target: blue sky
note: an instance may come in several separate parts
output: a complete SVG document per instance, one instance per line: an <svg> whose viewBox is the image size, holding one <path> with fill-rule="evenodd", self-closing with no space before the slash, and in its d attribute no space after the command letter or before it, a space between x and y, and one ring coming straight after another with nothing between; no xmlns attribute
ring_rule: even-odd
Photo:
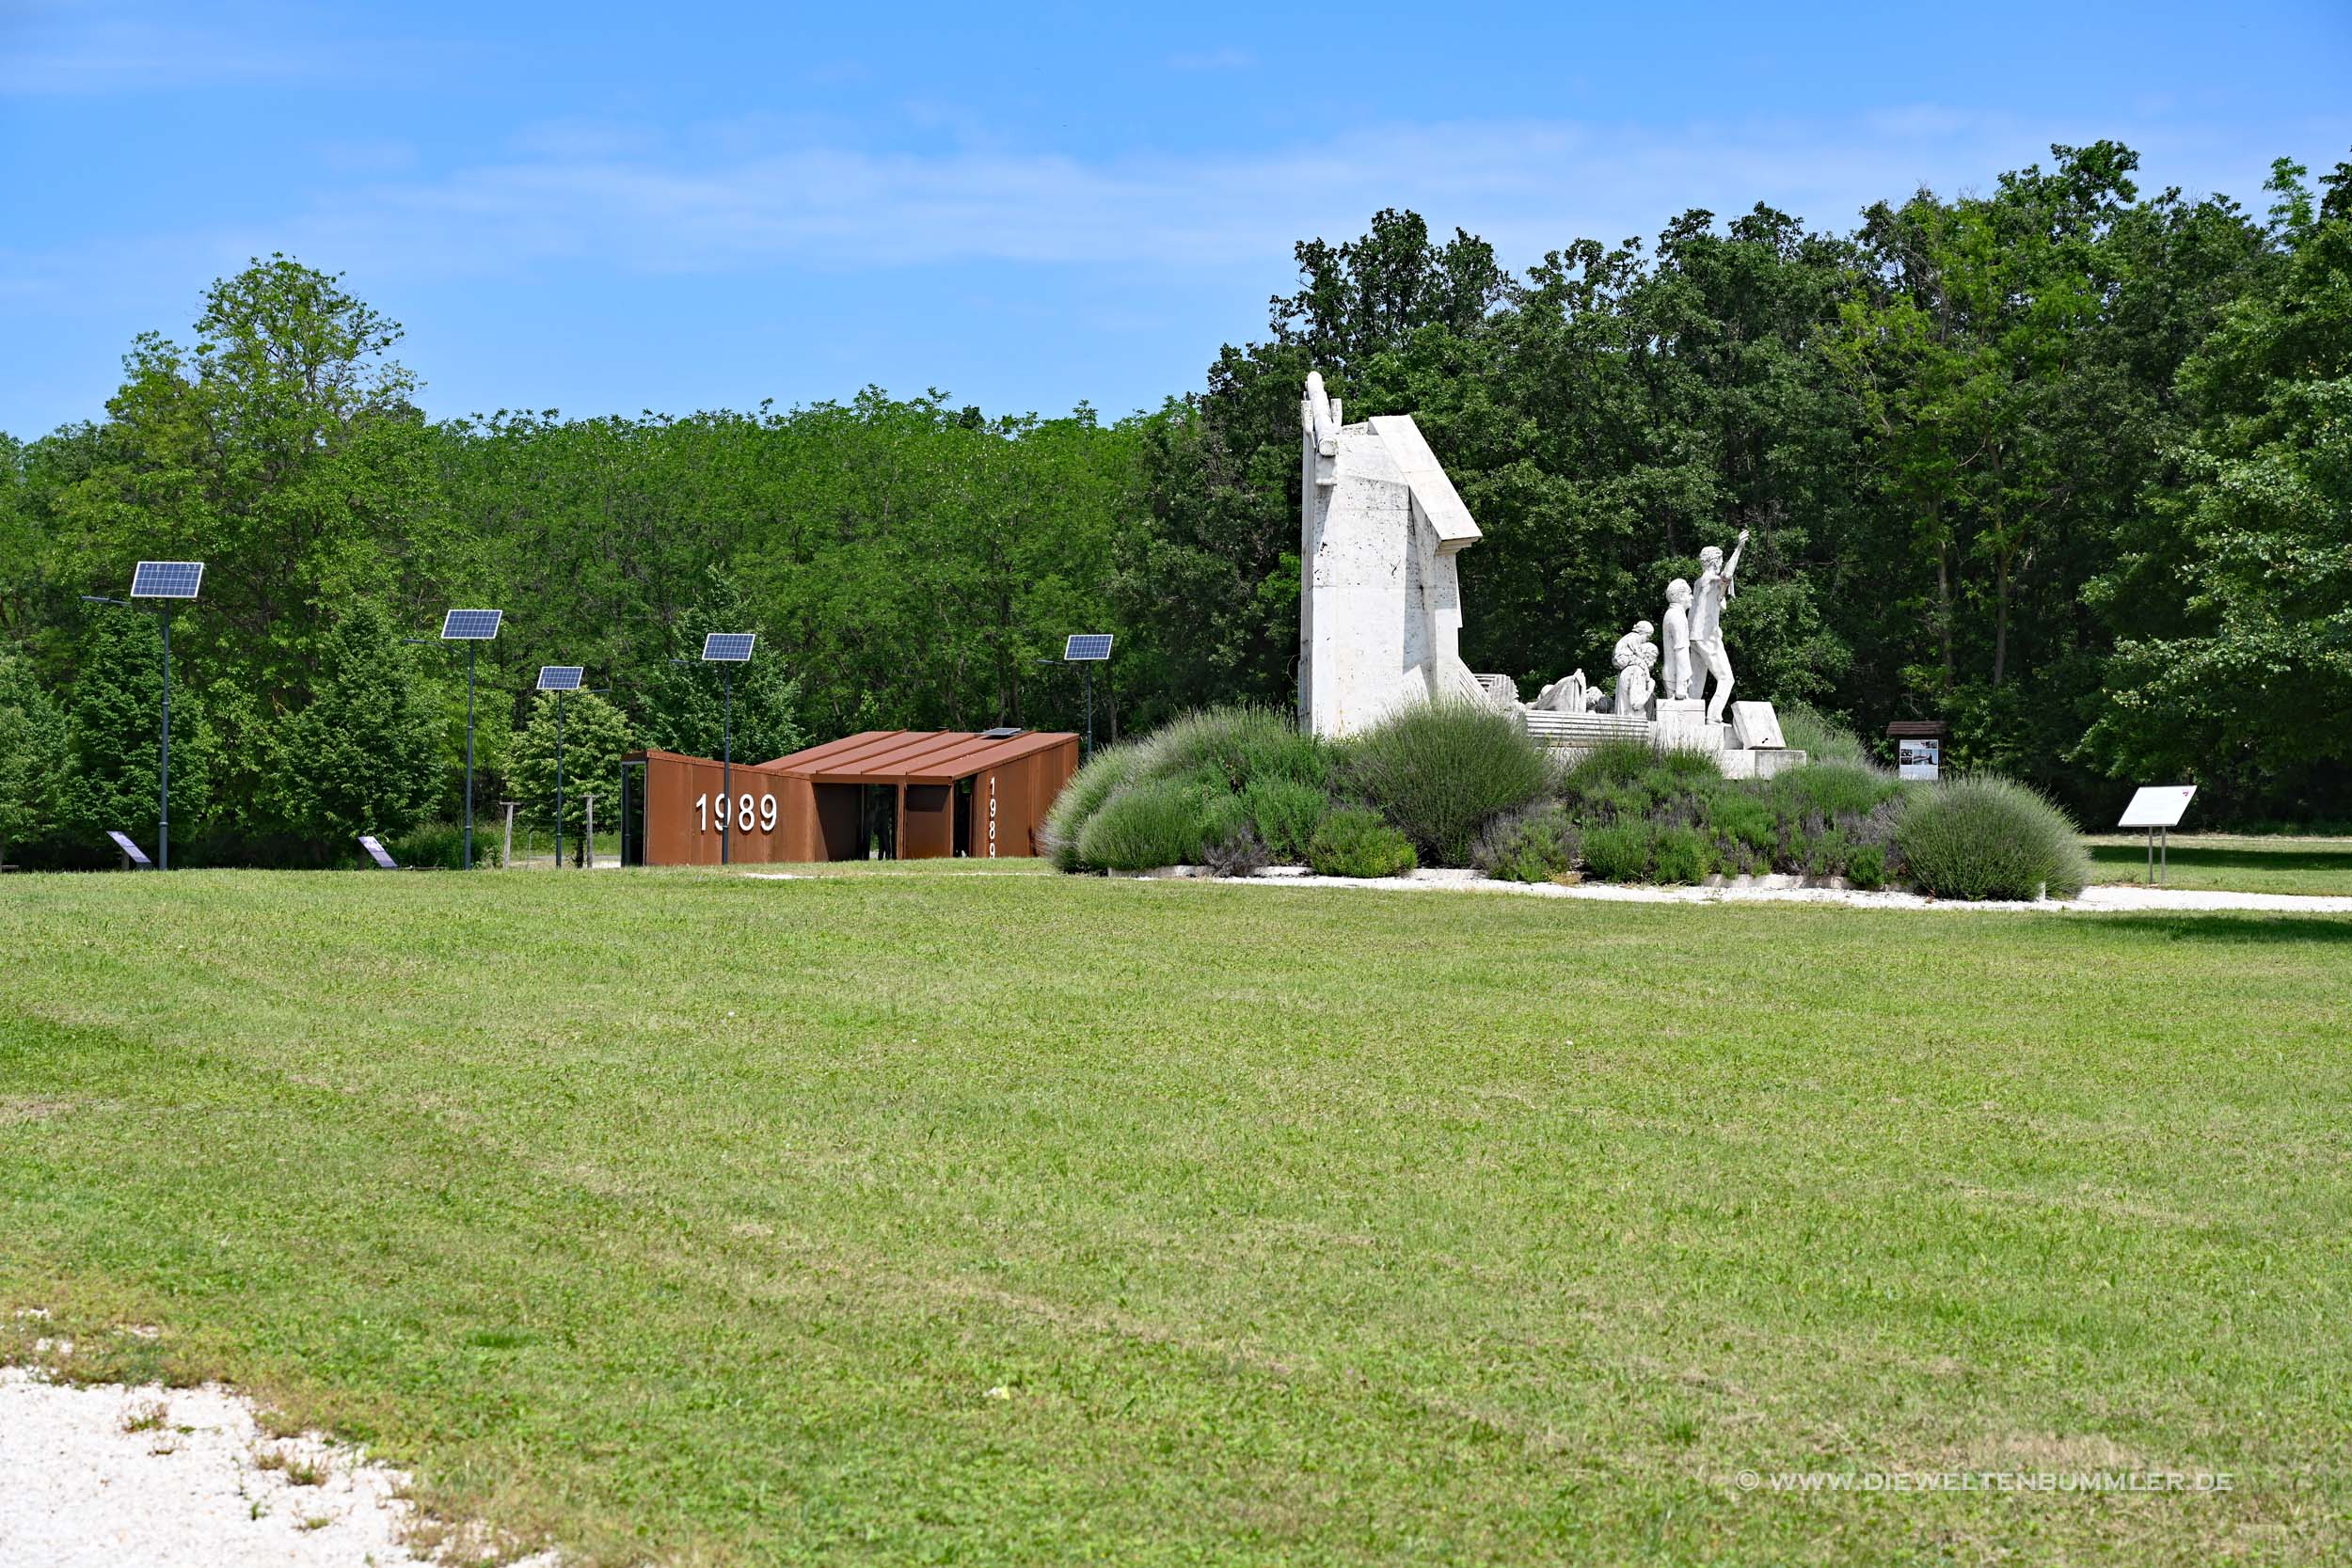
<svg viewBox="0 0 2352 1568"><path fill-rule="evenodd" d="M957 8L760 5L117 5L0 2L0 429L26 436L102 411L133 335L154 328L183 339L206 282L278 249L329 271L408 329L401 349L436 417L525 406L584 414L782 404L937 387L994 411L1130 410L1196 386L1218 344L1263 336L1267 295L1293 286L1292 241L1353 236L1386 204L1486 235L1515 268L1576 237L1647 234L1688 205L1735 213L1760 199L1839 229L1870 198L1980 186L2058 143L2116 136L2141 150L2147 184L2230 194L2254 209L2274 155L2326 167L2352 150L2352 5L1847 7L1421 6Z"/></svg>

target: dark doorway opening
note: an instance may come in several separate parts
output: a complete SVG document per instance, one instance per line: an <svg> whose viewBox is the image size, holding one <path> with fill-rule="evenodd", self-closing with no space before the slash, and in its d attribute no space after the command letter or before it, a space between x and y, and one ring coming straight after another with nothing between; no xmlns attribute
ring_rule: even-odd
<svg viewBox="0 0 2352 1568"><path fill-rule="evenodd" d="M855 784L821 783L813 785L821 856L825 861L846 861L864 858L864 786Z"/></svg>
<svg viewBox="0 0 2352 1568"><path fill-rule="evenodd" d="M889 860L898 859L898 789L895 784L868 784L863 786L863 827L857 858Z"/></svg>
<svg viewBox="0 0 2352 1568"><path fill-rule="evenodd" d="M646 863L645 828L647 764L623 762L620 770L621 794L619 832L622 865L642 865Z"/></svg>

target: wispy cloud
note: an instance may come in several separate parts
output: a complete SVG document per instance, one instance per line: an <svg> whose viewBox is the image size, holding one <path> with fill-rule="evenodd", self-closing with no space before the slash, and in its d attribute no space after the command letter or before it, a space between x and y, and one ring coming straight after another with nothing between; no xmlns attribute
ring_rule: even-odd
<svg viewBox="0 0 2352 1568"><path fill-rule="evenodd" d="M850 145L841 128L807 122L732 122L675 135L593 125L548 125L516 135L501 157L420 178L382 177L326 184L308 205L271 223L146 238L97 255L0 254L0 290L81 285L114 268L145 270L168 254L185 270L282 249L326 268L362 264L380 278L516 277L577 265L648 274L742 272L779 266L899 266L968 261L1110 268L1125 274L1264 268L1301 236L1355 234L1380 207L1413 206L1442 230L1457 225L1486 236L1516 266L1581 236L1612 242L1650 232L1686 206L1733 214L1762 199L1822 228L1846 227L1867 200L1901 198L1919 185L1985 187L1998 172L2047 155L2047 142L2123 134L2148 153L2150 183L2253 195L2269 154L2154 127L2036 125L1925 106L1843 119L1739 120L1660 130L1553 120L1375 124L1305 144L1246 153L1100 157L963 144L934 152L878 151Z"/></svg>
<svg viewBox="0 0 2352 1568"><path fill-rule="evenodd" d="M548 138L526 155L453 170L433 181L385 182L331 195L284 225L287 239L325 253L397 257L417 270L477 272L596 257L648 271L731 270L779 262L890 265L963 258L1045 263L1200 266L1261 262L1304 234L1352 232L1378 207L1414 206L1438 223L1470 228L1522 260L1586 235L1611 241L1648 231L1683 206L1735 213L1763 199L1821 226L1845 226L1866 201L1928 185L1986 184L1999 170L2045 155L2050 139L2088 140L2112 127L2049 128L1927 108L1847 124L1791 119L1694 125L1674 132L1537 120L1373 125L1305 145L1232 155L1089 157L967 146L932 153L870 151L833 141L747 146L743 136L652 143ZM2260 163L2243 171L2215 166L2212 150L2174 141L2162 180L2188 184L2259 183Z"/></svg>
<svg viewBox="0 0 2352 1568"><path fill-rule="evenodd" d="M89 6L9 4L0 14L0 97L71 97L289 83L339 87L390 85L403 76L422 81L434 67L439 51L416 40L320 38L314 19L265 10L202 22L116 14Z"/></svg>

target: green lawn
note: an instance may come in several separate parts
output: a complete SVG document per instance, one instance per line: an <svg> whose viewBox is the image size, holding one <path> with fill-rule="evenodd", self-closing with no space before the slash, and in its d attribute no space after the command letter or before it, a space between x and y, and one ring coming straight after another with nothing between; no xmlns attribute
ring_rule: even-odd
<svg viewBox="0 0 2352 1568"><path fill-rule="evenodd" d="M0 879L0 1357L30 1355L29 1305L52 1308L96 1374L223 1373L418 1468L438 1507L559 1540L602 1562L2202 1562L2334 1560L2352 1546L2352 919L1870 911L1781 905L1699 907L1065 879L967 865L779 881L688 872L548 876L203 873ZM1739 1471L2227 1471L2227 1494L1779 1494L1732 1484Z"/></svg>
<svg viewBox="0 0 2352 1568"><path fill-rule="evenodd" d="M2162 885L2172 888L2296 895L2352 895L2352 838L2248 836L2222 834L2171 835ZM2146 880L2148 855L2144 834L2096 834L2086 838L2093 862L2096 883L2139 883Z"/></svg>

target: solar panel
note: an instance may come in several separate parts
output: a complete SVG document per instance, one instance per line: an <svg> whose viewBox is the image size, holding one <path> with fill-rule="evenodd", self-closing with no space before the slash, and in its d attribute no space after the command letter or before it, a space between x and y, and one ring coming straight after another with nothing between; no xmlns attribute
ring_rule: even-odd
<svg viewBox="0 0 2352 1568"><path fill-rule="evenodd" d="M1108 659L1113 642L1113 636L1109 634L1073 634L1067 638L1064 661L1100 661Z"/></svg>
<svg viewBox="0 0 2352 1568"><path fill-rule="evenodd" d="M205 562L141 561L135 567L130 596L135 598L195 599L198 595Z"/></svg>
<svg viewBox="0 0 2352 1568"><path fill-rule="evenodd" d="M152 869L152 863L141 848L124 833L119 831L107 830L106 835L136 869Z"/></svg>
<svg viewBox="0 0 2352 1568"><path fill-rule="evenodd" d="M704 661L744 662L751 657L756 634L713 632L707 635L702 655Z"/></svg>
<svg viewBox="0 0 2352 1568"><path fill-rule="evenodd" d="M1021 727L1007 727L993 728L981 732L981 738L1001 740L1014 737L1025 732Z"/></svg>
<svg viewBox="0 0 2352 1568"><path fill-rule="evenodd" d="M394 859L385 848L378 838L373 835L359 835L358 842L379 868L389 870L400 869Z"/></svg>
<svg viewBox="0 0 2352 1568"><path fill-rule="evenodd" d="M501 630L502 610L450 610L446 614L440 637L446 641L493 641Z"/></svg>
<svg viewBox="0 0 2352 1568"><path fill-rule="evenodd" d="M547 665L541 667L537 680L537 689L545 691L577 690L580 688L585 667L576 666Z"/></svg>

